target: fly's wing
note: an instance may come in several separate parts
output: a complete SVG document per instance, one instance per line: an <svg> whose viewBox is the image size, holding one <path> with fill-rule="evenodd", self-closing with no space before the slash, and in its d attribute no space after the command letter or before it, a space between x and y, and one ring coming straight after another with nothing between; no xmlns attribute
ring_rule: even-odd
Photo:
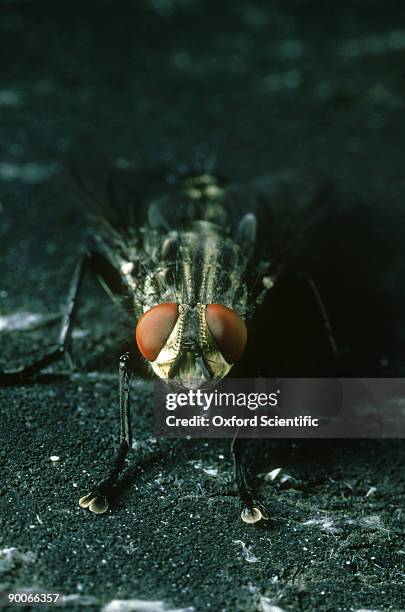
<svg viewBox="0 0 405 612"><path fill-rule="evenodd" d="M148 212L151 202L163 192L170 192L171 187L166 178L164 172L144 171L111 163L111 160L93 156L91 160L70 159L67 166L66 179L68 192L74 203L89 220L94 230L89 236L91 248L101 254L109 281L108 287L113 289L107 293L128 313L137 317L142 314L145 280L156 262L154 243L159 244L159 237L155 237L153 232L145 232L145 228L148 224ZM151 236L151 250L145 248L145 235ZM101 278L101 285L106 285Z"/></svg>
<svg viewBox="0 0 405 612"><path fill-rule="evenodd" d="M116 246L126 242L134 244L139 238L139 230L146 227L158 235L166 234L173 230L177 231L188 230L195 221L206 219L207 199L198 197L207 185L205 180L209 175L203 174L199 176L192 173L183 174L166 167L161 167L154 171L137 169L128 165L113 164L107 159L95 157L91 161L69 160L66 175L68 192L104 238ZM220 181L209 176L208 186L211 186L211 177L215 185ZM208 220L218 221L214 213L215 219Z"/></svg>
<svg viewBox="0 0 405 612"><path fill-rule="evenodd" d="M301 269L301 259L306 247L312 240L326 218L335 195L330 186L319 180L299 177L289 174L263 176L249 183L229 185L226 190L224 204L232 213L234 220L233 229L235 240L239 241L243 250L251 249L252 255L247 272L251 306L262 302L266 294L281 274L291 268ZM256 233L250 231L250 244L246 243L249 232L253 227L252 216L256 221Z"/></svg>
<svg viewBox="0 0 405 612"><path fill-rule="evenodd" d="M143 171L110 163L111 160L94 158L90 161L69 160L66 175L68 192L104 238L113 243L136 239L139 229L145 225L148 216L147 205L148 201L163 190L167 191L170 187L163 172Z"/></svg>

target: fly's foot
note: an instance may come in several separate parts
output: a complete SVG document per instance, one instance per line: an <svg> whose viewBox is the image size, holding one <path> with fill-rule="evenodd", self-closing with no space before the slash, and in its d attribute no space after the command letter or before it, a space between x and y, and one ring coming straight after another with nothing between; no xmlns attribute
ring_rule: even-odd
<svg viewBox="0 0 405 612"><path fill-rule="evenodd" d="M92 492L80 498L79 502L79 506L83 508L88 508L92 512L96 514L103 514L108 510L109 506L107 496L98 492Z"/></svg>
<svg viewBox="0 0 405 612"><path fill-rule="evenodd" d="M117 492L116 484L117 479L125 464L125 458L130 448L130 446L127 440L123 440L120 445L119 451L107 476L96 484L90 493L79 499L79 506L83 508L87 508L92 512L96 514L103 514L109 509L109 502Z"/></svg>
<svg viewBox="0 0 405 612"><path fill-rule="evenodd" d="M269 520L269 514L265 506L260 502L256 500L252 501L252 503L244 504L242 509L241 516L242 521L248 524L253 524L257 523L261 521L265 521Z"/></svg>
<svg viewBox="0 0 405 612"><path fill-rule="evenodd" d="M262 521L269 521L269 513L265 505L260 501L252 497L250 490L244 487L240 489L235 482L230 481L224 486L218 487L215 491L208 495L208 497L225 496L239 497L242 502L242 506L241 517L242 521L248 524L253 524Z"/></svg>

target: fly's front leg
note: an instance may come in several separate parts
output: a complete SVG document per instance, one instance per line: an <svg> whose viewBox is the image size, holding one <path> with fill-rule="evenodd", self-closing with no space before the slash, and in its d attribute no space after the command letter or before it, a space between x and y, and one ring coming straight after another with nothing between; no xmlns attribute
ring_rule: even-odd
<svg viewBox="0 0 405 612"><path fill-rule="evenodd" d="M262 503L253 497L252 490L248 483L244 457L246 444L246 439L239 438L236 433L231 445L231 450L234 460L234 474L238 494L242 502L242 508L241 517L244 522L252 524L264 520L268 519L266 508Z"/></svg>
<svg viewBox="0 0 405 612"><path fill-rule="evenodd" d="M76 266L73 273L68 293L58 340L56 347L30 363L18 369L0 372L0 384L8 385L25 382L53 363L64 357L70 340L77 309L79 295L82 282L85 273L90 263L92 257L91 253L86 253L81 259Z"/></svg>
<svg viewBox="0 0 405 612"><path fill-rule="evenodd" d="M83 508L87 508L91 511L97 514L101 514L107 511L109 506L109 499L111 496L117 479L125 464L125 459L132 445L132 440L130 414L130 387L131 373L128 366L129 360L129 354L125 353L120 359L119 364L119 400L120 422L120 441L119 448L107 476L93 487L91 492L79 499L79 505Z"/></svg>

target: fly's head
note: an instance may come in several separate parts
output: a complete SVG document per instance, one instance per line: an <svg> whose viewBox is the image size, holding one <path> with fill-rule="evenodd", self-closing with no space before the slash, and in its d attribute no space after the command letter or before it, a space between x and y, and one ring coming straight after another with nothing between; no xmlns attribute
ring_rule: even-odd
<svg viewBox="0 0 405 612"><path fill-rule="evenodd" d="M141 353L149 362L154 372L172 386L178 388L197 388L210 381L218 380L226 376L243 352L247 341L247 330L244 322L235 311L221 304L198 304L194 305L170 303L162 303L145 312L138 322L136 330L136 342Z"/></svg>

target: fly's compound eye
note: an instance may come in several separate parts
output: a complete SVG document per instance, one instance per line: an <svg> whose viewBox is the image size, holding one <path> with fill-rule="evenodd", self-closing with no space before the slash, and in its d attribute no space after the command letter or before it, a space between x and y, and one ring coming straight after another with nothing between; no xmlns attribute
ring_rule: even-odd
<svg viewBox="0 0 405 612"><path fill-rule="evenodd" d="M208 327L216 342L223 356L228 363L232 364L236 362L244 351L247 340L247 331L245 323L235 311L221 304L209 304L206 308L206 320Z"/></svg>
<svg viewBox="0 0 405 612"><path fill-rule="evenodd" d="M175 303L162 303L152 308L148 311L140 318L136 327L136 340L139 350L146 359L151 362L155 360L164 346L176 323L178 316L178 305Z"/></svg>

